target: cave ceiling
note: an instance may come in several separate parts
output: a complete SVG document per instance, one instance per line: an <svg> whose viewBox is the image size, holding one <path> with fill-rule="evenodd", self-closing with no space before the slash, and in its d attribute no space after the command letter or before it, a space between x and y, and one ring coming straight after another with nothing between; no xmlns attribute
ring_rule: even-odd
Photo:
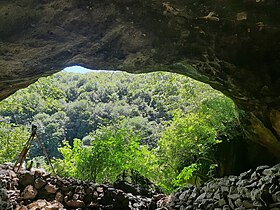
<svg viewBox="0 0 280 210"><path fill-rule="evenodd" d="M107 69L120 70L135 73L145 73L155 71L167 71L183 74L209 84L234 100L240 110L244 111L244 124L247 136L251 139L267 148L280 159L280 55L280 2L276 0L174 0L167 1L161 0L50 0L1 0L0 5L0 100L4 99L19 89L27 86L41 77L50 75L72 65L79 65L93 69Z"/></svg>

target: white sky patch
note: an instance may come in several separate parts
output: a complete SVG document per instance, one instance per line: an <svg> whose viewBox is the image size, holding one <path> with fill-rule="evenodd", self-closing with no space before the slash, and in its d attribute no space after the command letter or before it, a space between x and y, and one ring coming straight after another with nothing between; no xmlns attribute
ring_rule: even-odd
<svg viewBox="0 0 280 210"><path fill-rule="evenodd" d="M89 69L88 69L81 66L72 66L70 67L66 67L63 71L67 72L78 73L84 74L87 73L94 71Z"/></svg>
<svg viewBox="0 0 280 210"><path fill-rule="evenodd" d="M80 66L70 66L72 67L67 67L62 70L66 72L78 73L85 74L91 72L107 72L109 73L116 72L118 71L112 70L104 70L88 69L84 67Z"/></svg>

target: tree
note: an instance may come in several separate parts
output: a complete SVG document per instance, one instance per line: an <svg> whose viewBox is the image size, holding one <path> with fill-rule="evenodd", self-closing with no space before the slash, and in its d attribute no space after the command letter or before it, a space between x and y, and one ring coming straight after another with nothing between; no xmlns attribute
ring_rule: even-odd
<svg viewBox="0 0 280 210"><path fill-rule="evenodd" d="M0 164L7 162L15 161L16 156L19 155L23 147L29 136L29 134L26 128L22 126L17 126L13 124L11 124L0 122L0 143L1 147L0 152Z"/></svg>
<svg viewBox="0 0 280 210"><path fill-rule="evenodd" d="M192 177L196 176L205 181L213 176L214 167L218 166L218 162L215 160L214 153L215 145L220 142L219 136L224 135L229 135L228 130L229 124L233 129L238 127L238 123L236 111L235 111L233 102L221 95L211 93L209 96L208 91L199 93L203 95L206 93L205 97L201 97L201 100L196 101L196 105L192 109L192 111L185 114L180 111L177 111L169 125L163 133L162 137L159 141L158 156L162 170L162 173L166 181L162 183L168 191L174 187L183 186L187 183L190 182Z"/></svg>
<svg viewBox="0 0 280 210"><path fill-rule="evenodd" d="M212 90L209 86L180 75L160 72L143 75L133 75L125 73L92 73L84 75L64 73L62 72L51 77L45 78L0 103L1 120L23 125L33 123L38 125L38 136L43 142L49 155L56 159L55 166L60 175L71 176L81 179L91 179L98 182L105 181L113 181L120 171L131 168L136 169L143 175L154 181L168 191L187 183L198 174L203 180L212 177L210 173L217 162L213 156L213 150L222 138L230 139L233 132L238 125L237 116L232 102L220 93ZM32 157L41 156L43 152L35 140L30 152Z"/></svg>
<svg viewBox="0 0 280 210"><path fill-rule="evenodd" d="M40 113L34 116L33 120L33 124L37 125L38 126L37 135L43 143L49 156L52 157L59 157L60 153L58 151L58 147L62 146L62 141L66 139L67 129L70 120L66 113L62 111L59 111L51 115L49 115L45 113ZM32 149L31 147L31 156L34 157L38 156L43 155L42 150L38 142L34 141Z"/></svg>
<svg viewBox="0 0 280 210"><path fill-rule="evenodd" d="M122 171L128 169L133 169L137 170L143 174L151 176L154 171L150 169L156 166L155 156L149 151L147 146L141 145L139 144L140 134L134 131L130 130L115 125L113 126L104 126L99 129L86 138L90 141L90 146L84 145L81 140L75 139L73 147L71 147L67 142L63 147L59 149L63 156L63 160L56 160L56 168L61 175L67 176L71 176L82 179L89 179L95 182L101 182L108 181L113 182Z"/></svg>

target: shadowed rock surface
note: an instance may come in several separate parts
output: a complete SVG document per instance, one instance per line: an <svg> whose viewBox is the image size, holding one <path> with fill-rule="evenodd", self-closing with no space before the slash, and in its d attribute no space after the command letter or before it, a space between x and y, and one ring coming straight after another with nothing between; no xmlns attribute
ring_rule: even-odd
<svg viewBox="0 0 280 210"><path fill-rule="evenodd" d="M50 75L68 66L76 64L95 69L114 69L137 73L163 70L183 74L207 83L233 99L242 111L243 123L247 135L250 139L263 146L280 159L280 98L279 94L280 84L280 61L279 57L280 39L280 2L276 0L236 0L232 1L224 0L203 1L191 0L174 0L170 1L156 0L56 0L45 1L24 0L2 0L0 4L0 64L1 68L0 83L0 99L3 99L17 90L34 82L40 77Z"/></svg>

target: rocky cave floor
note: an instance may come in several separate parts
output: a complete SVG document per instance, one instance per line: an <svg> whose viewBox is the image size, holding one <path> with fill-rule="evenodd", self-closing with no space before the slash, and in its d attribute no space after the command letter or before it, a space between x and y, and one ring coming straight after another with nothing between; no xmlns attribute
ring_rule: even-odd
<svg viewBox="0 0 280 210"><path fill-rule="evenodd" d="M267 210L280 210L280 163L272 167L266 166L260 166L256 169L247 171L237 176L231 176L212 180L198 187L190 186L181 189L169 196L154 192L143 196L137 188L133 194L104 184L97 184L90 182L71 179L63 179L59 177L50 175L39 169L33 169L32 171L22 170L18 173L14 172L9 164L0 165L0 210L8 210L12 209L21 210L38 210L42 209L47 210L80 209L109 210L109 209L118 210L183 210L187 209L214 210L226 210L230 209L241 210Z"/></svg>

